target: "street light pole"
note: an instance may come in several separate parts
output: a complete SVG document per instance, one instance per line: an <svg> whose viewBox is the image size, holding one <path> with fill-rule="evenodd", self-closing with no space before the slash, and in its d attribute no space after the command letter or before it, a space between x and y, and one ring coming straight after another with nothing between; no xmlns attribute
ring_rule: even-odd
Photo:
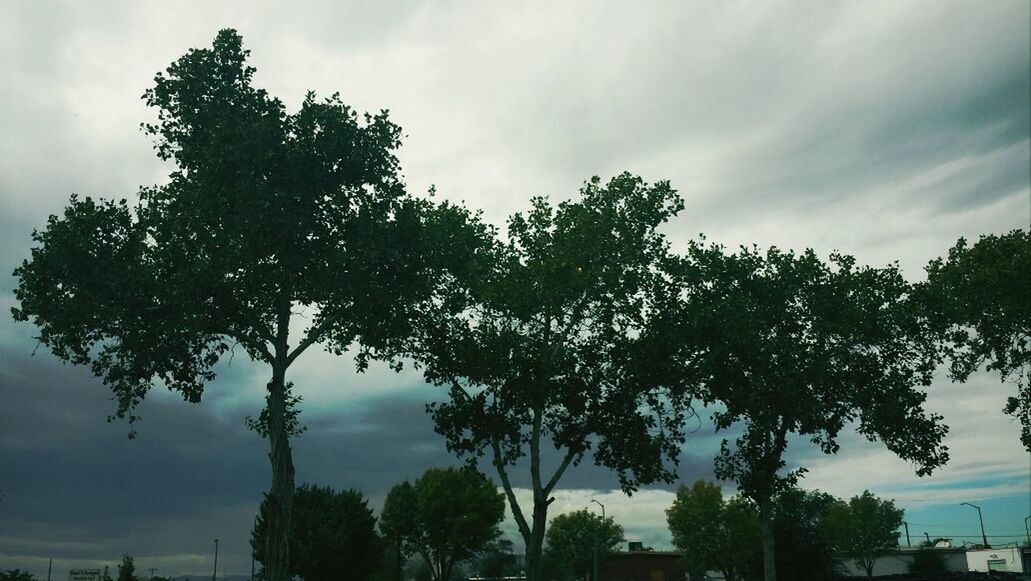
<svg viewBox="0 0 1031 581"><path fill-rule="evenodd" d="M1031 520L1031 514L1030 516L1025 517L1024 521L1027 538L1028 547L1031 547L1031 527L1029 527L1029 520Z"/></svg>
<svg viewBox="0 0 1031 581"><path fill-rule="evenodd" d="M598 581L599 569L599 558L598 535L597 526L594 531L594 563L592 581ZM591 498L591 502L598 504L602 510L602 524L604 524L605 518L605 507L599 500Z"/></svg>
<svg viewBox="0 0 1031 581"><path fill-rule="evenodd" d="M217 566L218 548L219 540L214 538L214 566L212 578L212 581L216 581L217 571Z"/></svg>
<svg viewBox="0 0 1031 581"><path fill-rule="evenodd" d="M959 504L970 506L974 508L978 511L981 530L982 532L983 544L985 548L991 548L987 540L984 529L981 508L975 505L968 503L964 502Z"/></svg>

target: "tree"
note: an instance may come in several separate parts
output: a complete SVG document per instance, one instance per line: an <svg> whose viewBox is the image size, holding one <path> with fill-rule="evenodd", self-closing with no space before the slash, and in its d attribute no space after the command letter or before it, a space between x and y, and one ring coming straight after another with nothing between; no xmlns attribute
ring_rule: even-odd
<svg viewBox="0 0 1031 581"><path fill-rule="evenodd" d="M759 524L757 512L748 500L737 496L725 502L719 485L698 479L690 488L682 485L678 488L673 505L666 512L668 525L672 535L674 546L683 552L686 570L694 577L702 578L707 570L719 570L727 581L742 578L745 566L751 561L759 542Z"/></svg>
<svg viewBox="0 0 1031 581"><path fill-rule="evenodd" d="M1022 425L1021 442L1031 452L1031 326L1031 250L1031 232L1014 230L1004 235L983 235L972 247L961 237L949 252L947 259L933 259L926 268L928 280L921 286L930 311L937 316L941 332L947 336L946 349L951 363L950 374L955 381L965 381L984 364L987 371L997 371L1003 381L1014 381L1017 385L1017 395L1008 399L1004 411L1018 418Z"/></svg>
<svg viewBox="0 0 1031 581"><path fill-rule="evenodd" d="M773 248L765 252L747 246L732 254L703 240L690 243L685 257L669 262L669 275L680 283L663 301L664 323L652 326L655 357L672 362L665 371L708 404L719 404L712 417L718 431L742 422L744 430L733 447L724 439L716 464L716 477L735 482L742 494L758 504L766 581L776 579L771 499L802 476L805 467L781 475L789 434L805 437L829 454L838 451L838 433L853 421L859 433L871 440L881 440L891 451L915 464L918 475L925 475L948 460L947 450L941 443L947 430L939 415L924 412L925 394L917 388L929 385L940 356L934 336L911 299L911 289L894 265L884 268L857 267L854 258L834 252L826 264L810 250L798 255Z"/></svg>
<svg viewBox="0 0 1031 581"><path fill-rule="evenodd" d="M118 576L117 581L136 581L134 561L132 556L125 554L123 556L122 562L118 567Z"/></svg>
<svg viewBox="0 0 1031 581"><path fill-rule="evenodd" d="M282 102L252 85L253 73L237 32L223 29L210 48L192 50L158 74L143 99L157 111L157 123L142 126L154 138L157 155L175 166L165 185L140 188L138 204L73 197L62 216L51 216L44 231L35 233L31 256L14 273L19 281L14 319L36 323L40 341L62 360L86 365L112 389L118 404L115 416L136 419L132 412L153 385L161 385L198 403L219 359L239 346L253 360L268 365L267 405L254 426L269 439L272 483L268 499L267 567L270 581L287 580L290 516L295 485L290 438L299 426L286 372L313 344L339 355L354 347L359 371L390 340L410 332L412 304L428 295L441 274L436 259L463 253L477 245L465 236L468 211L446 204L434 205L408 196L398 175L397 149L402 133L385 111L362 119L336 95L320 100L310 92L296 113L287 113ZM308 326L298 333L296 313L306 314Z"/></svg>
<svg viewBox="0 0 1031 581"><path fill-rule="evenodd" d="M827 516L828 525L836 550L854 558L864 568L868 579L872 578L874 565L879 558L889 554L898 547L898 530L902 525L904 511L895 507L893 501L879 499L867 490L861 495L853 497L848 503L839 500L831 508Z"/></svg>
<svg viewBox="0 0 1031 581"><path fill-rule="evenodd" d="M349 579L368 579L379 565L382 557L382 546L376 531L376 520L363 495L355 490L336 491L331 488L305 484L296 489L289 541L290 561L288 570L291 576L298 575L306 581L333 581L345 573ZM263 564L267 562L265 553L269 504L265 502L255 522L251 535L251 545L255 560Z"/></svg>
<svg viewBox="0 0 1031 581"><path fill-rule="evenodd" d="M411 544L404 541L415 537L417 528L417 522L414 508L417 503L415 490L407 480L392 487L385 499L380 521L380 530L385 541L389 546L388 550L393 555L392 559L395 569L393 578L397 581L401 581L405 558L411 555L412 548Z"/></svg>
<svg viewBox="0 0 1031 581"><path fill-rule="evenodd" d="M647 322L650 288L663 282L654 268L668 245L656 229L682 208L682 199L663 181L650 187L637 177L623 173L604 185L595 177L582 187L580 200L552 204L538 196L526 214L518 213L509 218L506 241L498 241L481 271L465 286L457 286L449 296L466 307L441 316L423 318L435 323L424 328L410 354L422 365L429 382L449 388L449 400L429 406L437 432L445 436L449 450L473 463L486 454L498 475L526 548L527 578L541 579L541 558L551 494L569 466L580 462L590 450L596 463L615 470L625 491L632 492L641 483L673 480L689 402L637 371L650 357L637 342ZM513 469L526 456L532 504L528 515L514 494ZM558 456L552 467L546 467L541 448L551 444Z"/></svg>
<svg viewBox="0 0 1031 581"><path fill-rule="evenodd" d="M546 541L545 558L552 562L571 579L584 579L588 577L595 581L593 575L596 559L600 567L606 559L624 540L623 528L615 522L612 517L603 517L589 510L583 509L574 512L557 515L552 520L547 532Z"/></svg>
<svg viewBox="0 0 1031 581"><path fill-rule="evenodd" d="M485 548L500 535L499 523L504 519L504 498L496 489L493 483L482 474L469 468L459 469L452 468L442 469L430 468L413 485L403 482L393 487L386 498L382 515L382 526L385 533L401 540L404 554L418 554L431 570L434 581L447 581L458 563L475 555Z"/></svg>
<svg viewBox="0 0 1031 581"><path fill-rule="evenodd" d="M827 518L831 508L839 501L834 496L818 491L789 487L779 491L771 500L772 513L771 528L777 549L776 554L776 570L783 578L795 581L836 581L839 577L838 564L836 560ZM755 551L753 559L746 568L746 578L761 578L764 574L764 556L761 551Z"/></svg>

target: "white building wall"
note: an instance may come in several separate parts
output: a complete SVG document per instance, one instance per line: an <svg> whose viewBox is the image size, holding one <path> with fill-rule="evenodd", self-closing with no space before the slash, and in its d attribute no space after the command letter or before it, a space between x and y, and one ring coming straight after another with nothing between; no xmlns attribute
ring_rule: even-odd
<svg viewBox="0 0 1031 581"><path fill-rule="evenodd" d="M1000 548L998 549L990 549L968 550L966 556L969 571L989 572L990 561L997 562L991 566L991 570L1014 572L1023 572L1019 548ZM1005 563L997 563L1002 560Z"/></svg>

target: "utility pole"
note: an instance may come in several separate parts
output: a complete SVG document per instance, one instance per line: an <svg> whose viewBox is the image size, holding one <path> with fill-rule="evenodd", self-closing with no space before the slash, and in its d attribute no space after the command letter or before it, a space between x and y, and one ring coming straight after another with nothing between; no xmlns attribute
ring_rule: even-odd
<svg viewBox="0 0 1031 581"><path fill-rule="evenodd" d="M970 506L974 508L978 511L981 531L982 532L983 544L985 548L991 548L987 540L984 529L981 508L975 505L968 503L964 502L959 504Z"/></svg>
<svg viewBox="0 0 1031 581"><path fill-rule="evenodd" d="M253 552L252 550L251 570L250 577L250 581L254 581L254 574L255 566L254 568L255 561Z"/></svg>
<svg viewBox="0 0 1031 581"><path fill-rule="evenodd" d="M599 577L599 558L598 535L598 527L596 527L594 531L594 557L592 581L598 581ZM602 525L604 524L605 518L605 507L599 500L591 498L591 502L598 504L602 510Z"/></svg>
<svg viewBox="0 0 1031 581"><path fill-rule="evenodd" d="M150 569L149 567L150 575L150 579L153 579L155 576L155 571L158 569L156 568L151 567Z"/></svg>
<svg viewBox="0 0 1031 581"><path fill-rule="evenodd" d="M52 565L53 558L52 557L49 559L48 570L48 574L47 581L51 581L51 577Z"/></svg>
<svg viewBox="0 0 1031 581"><path fill-rule="evenodd" d="M907 547L911 547L910 536L908 525L908 522L904 521L903 520L903 524L905 528L905 531L907 543Z"/></svg>
<svg viewBox="0 0 1031 581"><path fill-rule="evenodd" d="M217 567L218 545L219 541L216 537L214 540L214 568L212 577L212 581L216 581L217 571Z"/></svg>

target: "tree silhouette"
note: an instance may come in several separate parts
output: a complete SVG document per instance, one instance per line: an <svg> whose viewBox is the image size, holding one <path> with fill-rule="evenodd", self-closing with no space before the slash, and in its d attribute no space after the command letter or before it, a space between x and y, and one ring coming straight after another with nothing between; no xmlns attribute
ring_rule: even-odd
<svg viewBox="0 0 1031 581"><path fill-rule="evenodd" d="M580 200L556 204L534 197L530 211L509 218L506 241L500 241L467 286L454 287L451 303L465 305L438 316L421 318L434 323L423 328L410 354L423 366L428 381L450 388L450 399L430 407L437 431L446 437L449 449L472 462L486 454L499 477L527 551L527 575L532 581L540 578L541 553L551 495L567 468L592 451L595 462L615 470L625 491L633 491L640 482L673 481L688 402L641 372L651 355L637 342L646 324L652 287L667 282L658 276L657 265L668 245L657 229L682 208L682 199L663 181L650 187L637 177L624 173L603 185L596 177L583 186ZM515 496L512 474L521 458L527 458L532 501L528 515ZM556 465L546 468L541 449L551 444L559 454Z"/></svg>
<svg viewBox="0 0 1031 581"><path fill-rule="evenodd" d="M51 216L44 231L35 233L31 257L17 271L15 320L32 320L40 330L39 340L64 361L86 365L112 389L119 404L115 416L135 419L132 410L154 384L181 393L185 400L198 403L220 357L238 345L254 360L268 365L267 405L255 427L269 439L273 481L268 499L267 572L271 581L288 579L288 542L295 476L289 439L298 424L286 371L307 350L318 343L337 355L355 347L358 368L363 370L379 348L411 331L412 304L429 296L441 273L437 259L475 247L465 228L469 212L446 204L436 205L408 197L398 175L397 149L402 133L385 112L361 118L336 95L321 100L309 92L297 112L287 113L282 102L251 84L255 69L247 65L241 37L234 30L222 30L209 48L191 50L158 75L143 97L157 112L157 122L143 125L160 158L175 164L166 184L141 188L138 204L73 197L62 216ZM303 332L292 316L299 312L308 314Z"/></svg>
<svg viewBox="0 0 1031 581"><path fill-rule="evenodd" d="M803 467L781 475L790 435L795 434L811 441L827 454L838 451L838 433L853 421L859 433L871 441L880 440L897 455L913 462L919 475L925 475L948 460L947 449L941 443L946 431L940 416L923 411L924 393L917 388L929 385L940 356L935 337L912 297L912 289L894 266L883 268L858 267L852 257L834 253L826 264L810 250L798 255L773 248L766 252L744 246L735 254L703 241L691 242L684 257L670 263L669 272L679 285L664 300L665 323L652 326L656 357L671 362L665 371L708 404L720 404L711 415L719 431L742 423L745 432L732 445L724 439L716 464L716 477L735 482L742 493L757 504L760 515L766 581L776 579L770 498L793 483L806 471Z"/></svg>

